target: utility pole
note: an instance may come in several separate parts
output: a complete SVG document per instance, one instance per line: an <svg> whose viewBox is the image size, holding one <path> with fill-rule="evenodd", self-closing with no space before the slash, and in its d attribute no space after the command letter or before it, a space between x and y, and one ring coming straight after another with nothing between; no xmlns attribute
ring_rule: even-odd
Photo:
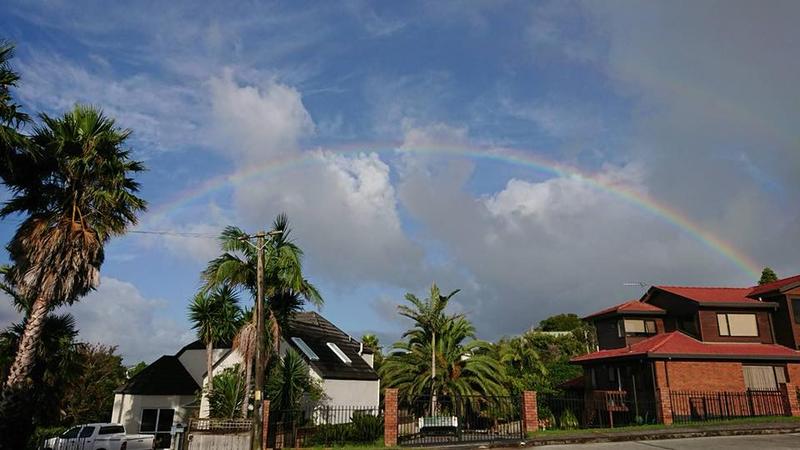
<svg viewBox="0 0 800 450"><path fill-rule="evenodd" d="M265 239L266 233L261 231L256 234L257 266L257 288L256 311L256 325L257 343L255 359L256 366L255 377L253 428L254 432L251 440L253 450L261 450L262 448L262 406L262 394L264 378L264 355L265 351L264 326L264 255Z"/></svg>

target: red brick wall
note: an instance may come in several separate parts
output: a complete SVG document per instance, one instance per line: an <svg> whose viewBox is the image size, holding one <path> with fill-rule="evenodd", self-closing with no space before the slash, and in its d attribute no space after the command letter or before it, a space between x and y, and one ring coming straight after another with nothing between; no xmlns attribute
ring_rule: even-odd
<svg viewBox="0 0 800 450"><path fill-rule="evenodd" d="M750 342L773 343L769 317L769 313L765 311L743 310L699 310L698 315L702 336L702 340L712 342ZM759 336L755 337L725 336L720 336L717 315L718 312L740 314L738 313L750 314L755 313L758 328Z"/></svg>
<svg viewBox="0 0 800 450"><path fill-rule="evenodd" d="M397 445L398 429L398 389L392 388L386 388L384 394L384 438L385 446L389 447L393 447Z"/></svg>
<svg viewBox="0 0 800 450"><path fill-rule="evenodd" d="M529 433L538 431L539 427L538 419L537 398L535 391L524 391L522 399L522 410L524 430Z"/></svg>
<svg viewBox="0 0 800 450"><path fill-rule="evenodd" d="M695 391L744 391L745 387L742 364L738 362L705 362L683 361L666 361L667 371L666 375L669 383L669 389L680 391L690 390Z"/></svg>
<svg viewBox="0 0 800 450"><path fill-rule="evenodd" d="M787 363L786 368L787 366L787 376L788 374L787 382L796 386L800 386L800 363Z"/></svg>

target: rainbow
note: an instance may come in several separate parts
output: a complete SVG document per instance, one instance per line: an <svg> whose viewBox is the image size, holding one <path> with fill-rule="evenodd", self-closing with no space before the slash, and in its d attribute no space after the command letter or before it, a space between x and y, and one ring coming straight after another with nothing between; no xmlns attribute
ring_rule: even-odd
<svg viewBox="0 0 800 450"><path fill-rule="evenodd" d="M591 187L610 194L676 227L737 267L753 279L758 277L761 270L760 265L736 247L703 228L680 211L641 192L636 191L621 183L615 183L579 169L540 157L532 153L508 148L486 148L463 146L444 146L409 148L396 143L384 144L362 144L333 148L319 149L325 153L339 154L400 153L407 152L494 161L531 169L554 176L577 179ZM162 219L188 205L215 192L244 183L254 178L277 174L322 161L318 151L300 151L287 156L276 158L265 163L250 166L208 179L198 185L180 192L167 201L152 209L144 221L146 225L159 223Z"/></svg>

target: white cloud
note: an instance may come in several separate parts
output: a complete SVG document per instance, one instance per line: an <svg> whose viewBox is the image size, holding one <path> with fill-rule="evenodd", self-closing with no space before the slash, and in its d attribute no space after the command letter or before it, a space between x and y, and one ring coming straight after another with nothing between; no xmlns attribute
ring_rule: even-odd
<svg viewBox="0 0 800 450"><path fill-rule="evenodd" d="M313 256L314 267L323 274L343 282L357 280L364 282L371 280L401 282L420 269L422 253L405 235L398 213L396 194L391 183L389 166L375 154L361 154L349 157L317 150L312 157L313 162L299 171L269 176L239 188L236 194L236 203L246 221L257 223L282 211L288 214L295 228L296 236L306 253Z"/></svg>
<svg viewBox="0 0 800 450"><path fill-rule="evenodd" d="M20 99L24 101L30 111L44 111L50 114L58 115L69 109L76 103L86 103L100 106L107 115L116 119L118 126L134 129L132 140L143 145L136 145L137 149L146 151L157 150L163 151L181 149L204 142L203 131L197 105L202 103L202 97L197 90L156 78L147 74L136 74L123 77L109 71L105 65L82 65L53 53L33 51L28 57L22 56L15 62L24 76L18 90ZM97 61L97 57L91 59Z"/></svg>
<svg viewBox="0 0 800 450"><path fill-rule="evenodd" d="M464 189L471 173L464 173L464 166L457 165L432 174L421 171L407 174L398 187L400 202L425 229L427 238L441 242L454 261L447 285L466 288L454 301L477 323L480 332L489 337L522 331L549 315L567 311L585 313L642 294L622 284L630 281L688 283L706 283L710 280L728 281L733 267L722 262L721 258L661 219L639 209L611 192L589 185L576 177L559 177L537 182L512 179L498 193L478 199ZM643 183L647 175L638 167L609 167L603 169L602 176L621 187L647 191Z"/></svg>
<svg viewBox="0 0 800 450"><path fill-rule="evenodd" d="M297 151L298 140L314 131L313 121L302 103L301 95L296 89L269 79L263 86L241 85L237 83L231 70L226 70L222 76L212 78L209 82L214 124L219 134L217 147L240 165L256 162L262 162L275 157Z"/></svg>
<svg viewBox="0 0 800 450"><path fill-rule="evenodd" d="M109 277L103 277L97 290L92 292L70 307L65 307L57 311L71 313L76 318L80 341L97 342L110 345L117 345L127 365L142 360L150 362L162 354L172 354L184 344L190 342L195 335L182 323L169 318L168 306L166 300L147 298L131 283Z"/></svg>

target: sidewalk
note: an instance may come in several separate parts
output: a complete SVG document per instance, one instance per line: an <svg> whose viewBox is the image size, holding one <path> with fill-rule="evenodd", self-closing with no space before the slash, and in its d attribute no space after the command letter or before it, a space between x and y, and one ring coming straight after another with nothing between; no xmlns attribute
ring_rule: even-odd
<svg viewBox="0 0 800 450"><path fill-rule="evenodd" d="M495 445L486 445L472 448L492 448L505 449L551 445L636 441L721 436L796 433L800 433L800 421L783 421L779 422L747 423L705 425L699 426L683 426L667 427L658 429L614 431L606 430L578 430L574 432L544 433L529 438L517 445L507 443Z"/></svg>

